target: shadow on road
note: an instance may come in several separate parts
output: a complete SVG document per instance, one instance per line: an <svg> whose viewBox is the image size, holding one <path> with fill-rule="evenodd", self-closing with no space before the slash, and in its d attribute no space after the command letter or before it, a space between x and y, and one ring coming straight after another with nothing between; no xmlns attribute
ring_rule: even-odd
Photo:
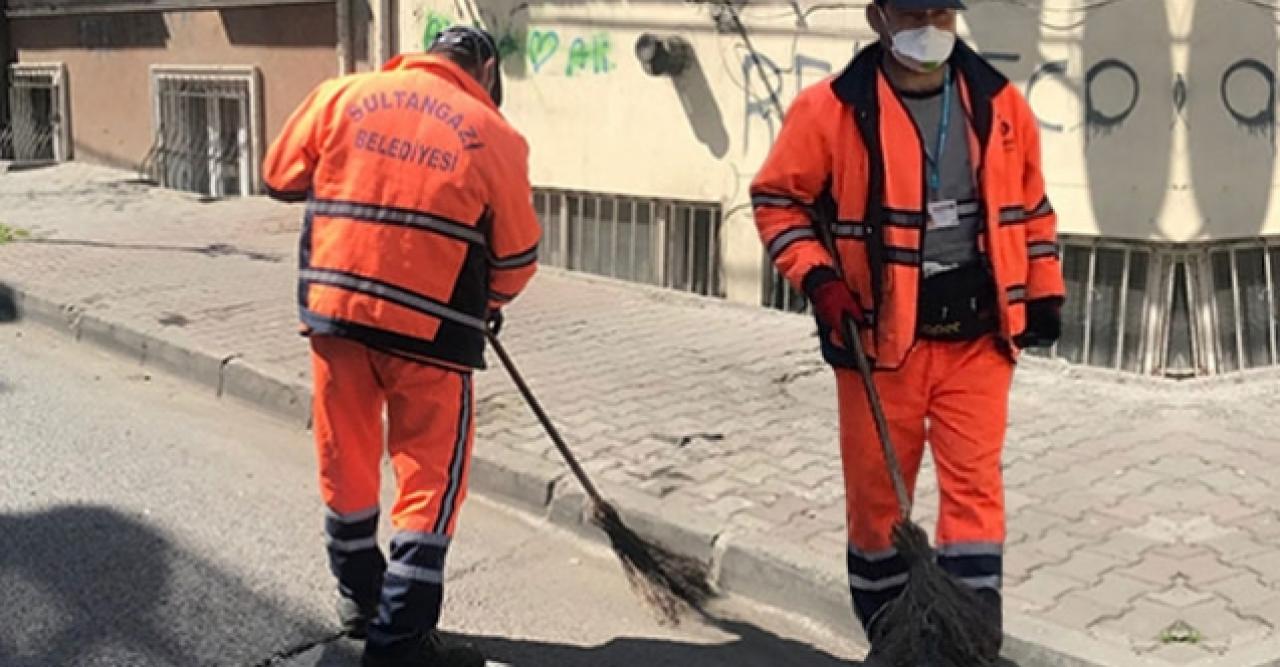
<svg viewBox="0 0 1280 667"><path fill-rule="evenodd" d="M643 638L618 638L600 646L582 647L532 641L510 640L497 637L466 637L493 659L520 667L655 667L659 666L752 667L856 667L861 662L846 662L809 645L784 638L750 624L711 618L713 624L737 638L721 644L695 644Z"/></svg>
<svg viewBox="0 0 1280 667"><path fill-rule="evenodd" d="M710 618L713 624L737 637L725 643L713 644L694 644L661 639L637 638L618 638L597 646L575 646L555 643L487 636L445 635L448 640L475 645L494 663L508 664L516 667L860 667L861 661L846 662L806 644L783 638L753 625ZM327 645L318 655L299 662L297 667L354 667L359 664L360 644L348 640Z"/></svg>
<svg viewBox="0 0 1280 667"><path fill-rule="evenodd" d="M167 536L142 521L109 508L94 506L66 506L38 512L0 515L0 665L7 667L102 664L121 665L259 665L333 638L331 627L289 611L286 604L251 588L205 560L174 545Z"/></svg>
<svg viewBox="0 0 1280 667"><path fill-rule="evenodd" d="M0 514L0 665L7 667L44 667L54 665L266 665L349 667L359 664L360 643L339 639L328 622L289 611L287 604L249 586L197 555L185 551L144 520L102 506L71 505L36 512ZM849 667L860 663L847 663L806 644L786 639L750 624L711 618L707 621L735 638L720 644L698 644L647 638L618 638L597 646L580 646L488 636L451 637L480 647L491 659L519 667L778 667Z"/></svg>

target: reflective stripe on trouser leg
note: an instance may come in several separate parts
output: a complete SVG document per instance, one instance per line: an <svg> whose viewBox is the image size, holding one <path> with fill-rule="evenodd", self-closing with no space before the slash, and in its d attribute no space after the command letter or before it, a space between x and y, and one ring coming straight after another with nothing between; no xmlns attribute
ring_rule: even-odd
<svg viewBox="0 0 1280 667"><path fill-rule="evenodd" d="M394 536L391 543L391 560L384 577L378 620L370 626L367 643L375 649L394 647L438 626L443 596L443 577L447 552L450 539L446 536L432 533L402 532Z"/></svg>
<svg viewBox="0 0 1280 667"><path fill-rule="evenodd" d="M937 561L940 567L958 580L974 589L980 597L987 603L989 616L985 619L992 627L1002 630L1002 597L1001 592L1003 563L1002 544L973 542L942 545L938 548Z"/></svg>
<svg viewBox="0 0 1280 667"><path fill-rule="evenodd" d="M884 606L900 595L906 586L908 569L904 559L895 550L890 549L877 553L865 553L851 546L847 554L849 582L855 613L865 630L869 630L872 621Z"/></svg>
<svg viewBox="0 0 1280 667"><path fill-rule="evenodd" d="M906 566L892 548L891 531L900 516L898 500L888 473L880 441L860 376L854 371L837 369L837 380L842 461L845 484L849 542L848 566L854 610L865 630L884 605L900 594L906 581ZM927 393L921 384L928 360L913 352L898 371L875 372L875 380L895 448L909 491L913 491L924 448L924 419Z"/></svg>
<svg viewBox="0 0 1280 667"><path fill-rule="evenodd" d="M377 544L377 534L379 511L377 506L366 510L342 515L330 509L326 512L325 522L326 542L331 571L338 580L340 593L345 597L355 600L363 607L371 607L377 603L382 586L383 573L386 568L386 561Z"/></svg>
<svg viewBox="0 0 1280 667"><path fill-rule="evenodd" d="M375 373L370 349L355 341L329 336L315 336L311 338L314 386L314 428L321 494L327 507L325 526L328 559L341 594L363 605L373 605L379 597L385 560L376 544L381 460L383 452L382 410L384 401Z"/></svg>
<svg viewBox="0 0 1280 667"><path fill-rule="evenodd" d="M384 358L388 388L388 445L399 485L392 521L397 530L452 535L467 489L474 428L474 401L471 375L397 358Z"/></svg>
<svg viewBox="0 0 1280 667"><path fill-rule="evenodd" d="M976 589L999 590L1005 534L1004 501L1001 456L1006 429L1008 397L1013 375L1013 363L987 338L973 342L933 343L934 373L932 384L934 398L929 407L930 422L929 438L938 472L940 498L937 538L939 561L947 570Z"/></svg>
<svg viewBox="0 0 1280 667"><path fill-rule="evenodd" d="M937 552L937 561L941 568L975 590L988 589L998 592L1001 588L1002 582L1003 549L1000 543L956 543L941 545Z"/></svg>
<svg viewBox="0 0 1280 667"><path fill-rule="evenodd" d="M966 343L933 343L932 400L930 407L930 439L939 479L938 562L942 568L977 591L990 605L984 621L997 631L1003 627L1000 602L1005 534L1005 513L1001 458L1008 413L1008 399L1014 371L1013 362L988 338Z"/></svg>
<svg viewBox="0 0 1280 667"><path fill-rule="evenodd" d="M388 448L397 474L398 490L392 521L397 531L383 587L378 620L370 626L368 643L375 650L391 650L419 634L434 629L439 621L443 596L444 558L465 493L474 431L474 401L471 375L387 355L378 355L376 364L388 395Z"/></svg>

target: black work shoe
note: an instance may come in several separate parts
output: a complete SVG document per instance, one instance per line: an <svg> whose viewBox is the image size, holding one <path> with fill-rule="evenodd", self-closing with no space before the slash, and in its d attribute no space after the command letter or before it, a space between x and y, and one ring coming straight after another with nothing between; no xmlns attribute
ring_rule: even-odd
<svg viewBox="0 0 1280 667"><path fill-rule="evenodd" d="M342 631L351 638L362 639L367 636L368 625L377 615L377 604L362 605L354 600L340 595L336 604L336 611Z"/></svg>
<svg viewBox="0 0 1280 667"><path fill-rule="evenodd" d="M486 660L480 652L469 646L446 646L437 633L433 631L425 634L413 641L407 642L404 647L385 651L371 651L367 644L362 660L362 667L486 667Z"/></svg>

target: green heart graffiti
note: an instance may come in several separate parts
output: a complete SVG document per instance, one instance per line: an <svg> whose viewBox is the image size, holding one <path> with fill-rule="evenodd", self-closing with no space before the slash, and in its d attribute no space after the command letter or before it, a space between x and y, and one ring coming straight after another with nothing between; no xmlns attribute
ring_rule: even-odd
<svg viewBox="0 0 1280 667"><path fill-rule="evenodd" d="M556 32L534 30L529 33L527 44L528 56L535 72L539 71L556 53L560 45L560 38Z"/></svg>

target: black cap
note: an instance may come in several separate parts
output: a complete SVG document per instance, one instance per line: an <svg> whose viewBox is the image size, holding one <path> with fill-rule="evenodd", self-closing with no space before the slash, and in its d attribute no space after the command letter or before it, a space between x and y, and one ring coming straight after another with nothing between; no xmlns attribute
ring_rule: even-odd
<svg viewBox="0 0 1280 667"><path fill-rule="evenodd" d="M501 57L495 40L491 34L480 28L464 25L455 25L440 32L429 46L427 51L450 51L469 55L479 64L492 59L496 62L494 81L490 95L496 105L501 106L503 94L501 67Z"/></svg>
<svg viewBox="0 0 1280 667"><path fill-rule="evenodd" d="M892 6L897 9L909 10L948 9L963 10L967 9L966 5L960 0L876 0L876 4L883 6L887 4Z"/></svg>

